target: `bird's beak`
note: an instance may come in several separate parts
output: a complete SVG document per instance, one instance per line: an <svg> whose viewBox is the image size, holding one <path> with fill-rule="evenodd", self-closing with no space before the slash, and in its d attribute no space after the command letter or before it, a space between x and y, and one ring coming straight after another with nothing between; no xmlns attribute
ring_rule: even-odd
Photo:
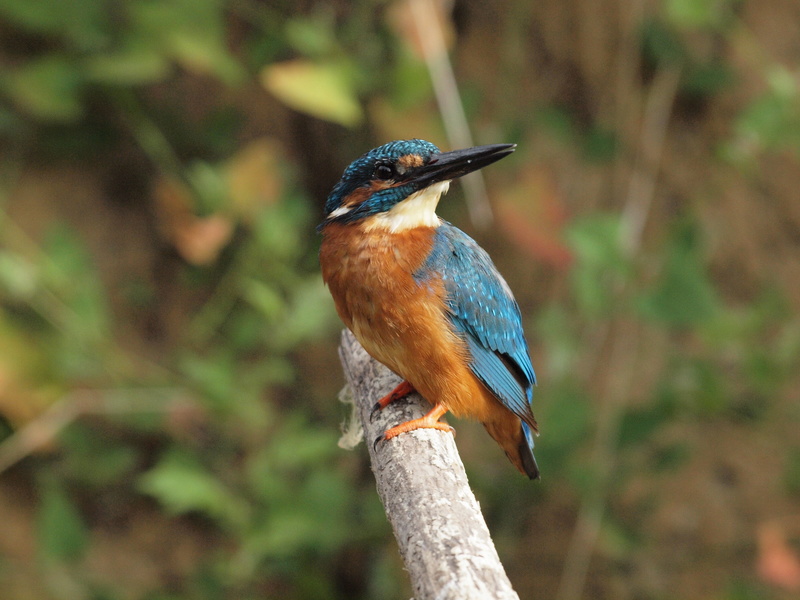
<svg viewBox="0 0 800 600"><path fill-rule="evenodd" d="M410 176L410 182L415 184L419 190L435 183L454 179L480 169L509 155L515 150L517 144L494 144L435 154L430 159L428 163L422 166L414 168Z"/></svg>

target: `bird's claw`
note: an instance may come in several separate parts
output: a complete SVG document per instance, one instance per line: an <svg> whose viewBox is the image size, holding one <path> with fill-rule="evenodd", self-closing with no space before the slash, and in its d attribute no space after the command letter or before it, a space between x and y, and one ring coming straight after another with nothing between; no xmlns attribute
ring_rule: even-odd
<svg viewBox="0 0 800 600"><path fill-rule="evenodd" d="M376 437L373 443L373 450L377 451L378 446L381 442L390 440L397 436L411 431L415 431L419 429L433 429L450 433L455 437L456 435L456 429L447 423L441 422L437 422L432 425L423 426L407 430L409 431L395 432L395 428L393 428Z"/></svg>
<svg viewBox="0 0 800 600"><path fill-rule="evenodd" d="M376 402L373 406L370 413L369 418L370 423L371 423L375 420L376 415L380 413L382 409L380 402Z"/></svg>

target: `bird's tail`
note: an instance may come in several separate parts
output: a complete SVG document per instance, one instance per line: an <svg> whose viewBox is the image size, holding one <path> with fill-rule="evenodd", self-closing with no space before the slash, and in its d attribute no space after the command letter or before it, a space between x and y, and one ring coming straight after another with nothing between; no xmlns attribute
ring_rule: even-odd
<svg viewBox="0 0 800 600"><path fill-rule="evenodd" d="M534 444L533 433L529 425L508 411L504 411L503 415L494 420L483 423L487 431L503 449L511 462L524 474L531 479L540 479L540 472L533 453Z"/></svg>
<svg viewBox="0 0 800 600"><path fill-rule="evenodd" d="M540 479L540 472L533 452L534 446L534 438L533 433L529 425L525 422L521 422L522 439L519 445L519 453L525 474L531 479Z"/></svg>

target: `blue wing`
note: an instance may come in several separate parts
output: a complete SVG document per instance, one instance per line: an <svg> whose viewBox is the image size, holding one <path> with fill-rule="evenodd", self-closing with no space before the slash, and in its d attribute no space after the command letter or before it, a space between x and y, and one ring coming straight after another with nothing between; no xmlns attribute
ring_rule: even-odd
<svg viewBox="0 0 800 600"><path fill-rule="evenodd" d="M494 394L502 403L535 431L536 425L531 406L535 375L522 328L519 308L502 276L498 273L487 253L466 234L447 222L436 229L434 246L426 262L414 275L421 284L432 272L441 275L447 294L447 302L453 326L466 340L471 357L471 370Z"/></svg>

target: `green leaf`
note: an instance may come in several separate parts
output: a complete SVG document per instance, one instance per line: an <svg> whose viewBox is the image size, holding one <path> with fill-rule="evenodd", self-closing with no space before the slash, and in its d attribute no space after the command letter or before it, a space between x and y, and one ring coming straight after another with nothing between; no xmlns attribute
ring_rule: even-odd
<svg viewBox="0 0 800 600"><path fill-rule="evenodd" d="M665 372L665 379L659 387L658 393L660 402L669 407L673 406L682 408L702 416L712 416L720 414L730 407L731 401L731 395L721 371L713 361L701 358L684 358L675 361Z"/></svg>
<svg viewBox="0 0 800 600"><path fill-rule="evenodd" d="M621 244L621 223L619 215L596 215L573 222L566 233L567 239L576 256L575 264L572 270L571 277L576 299L583 312L590 316L606 315L618 308L619 304L614 284L623 280L631 271L630 261L626 257Z"/></svg>
<svg viewBox="0 0 800 600"><path fill-rule="evenodd" d="M247 541L249 551L257 555L272 557L288 557L295 554L319 533L318 524L310 514L287 505L278 507L260 527L256 527L249 535Z"/></svg>
<svg viewBox="0 0 800 600"><path fill-rule="evenodd" d="M69 122L77 120L83 113L82 95L83 91L83 76L78 65L64 56L54 55L46 55L45 57L32 60L6 74L0 81L0 88L6 92L22 110L35 117L52 121Z"/></svg>
<svg viewBox="0 0 800 600"><path fill-rule="evenodd" d="M151 46L142 44L132 44L127 47L111 53L100 53L89 56L83 64L87 79L106 84L131 86L157 82L163 79L169 74L170 68L169 63L161 53Z"/></svg>
<svg viewBox="0 0 800 600"><path fill-rule="evenodd" d="M218 166L202 160L194 160L183 173L195 194L195 211L198 216L208 216L220 210L229 200L229 189L223 172Z"/></svg>
<svg viewBox="0 0 800 600"><path fill-rule="evenodd" d="M46 558L64 561L76 561L82 557L88 545L88 532L81 516L64 489L57 481L49 481L42 487L41 500L37 515L37 534L39 545Z"/></svg>
<svg viewBox="0 0 800 600"><path fill-rule="evenodd" d="M242 292L245 299L255 308L271 323L275 321L279 316L283 315L286 309L286 302L281 294L272 286L260 281L253 279L248 279L243 284L243 288Z"/></svg>
<svg viewBox="0 0 800 600"><path fill-rule="evenodd" d="M363 118L362 111L348 73L340 64L329 62L313 62L302 58L270 65L261 72L261 81L265 88L277 98L293 109L313 116L349 127L357 125Z"/></svg>
<svg viewBox="0 0 800 600"><path fill-rule="evenodd" d="M36 267L23 257L14 253L0 250L0 290L14 298L24 300L30 299L36 292L38 288L38 276Z"/></svg>
<svg viewBox="0 0 800 600"><path fill-rule="evenodd" d="M353 502L352 493L345 480L334 470L324 468L320 462L305 464L303 469L288 469L272 464L283 460L265 455L252 466L253 487L270 507L265 519L257 524L250 533L247 540L250 551L256 555L266 557L287 557L304 550L318 553L332 551L339 547L344 540L352 540L355 534L350 527L351 519L347 512ZM295 439L292 448L300 449L311 440L307 429L301 438ZM326 440L324 453L329 455L336 448L334 435ZM275 443L268 454L272 454L279 448L284 450L285 444Z"/></svg>
<svg viewBox="0 0 800 600"><path fill-rule="evenodd" d="M328 56L336 50L337 45L336 38L335 23L332 18L333 14L329 11L319 11L310 17L297 17L288 19L284 25L284 31L288 42L299 52L307 56Z"/></svg>
<svg viewBox="0 0 800 600"><path fill-rule="evenodd" d="M425 63L417 58L411 51L404 47L399 49L391 74L391 91L389 95L393 105L399 110L405 110L412 111L430 99L432 94L432 84Z"/></svg>
<svg viewBox="0 0 800 600"><path fill-rule="evenodd" d="M703 263L699 246L698 233L693 225L681 225L673 235L662 274L654 289L642 297L638 307L643 315L655 321L659 321L678 327L685 327L706 321L716 314L720 307L717 296Z"/></svg>
<svg viewBox="0 0 800 600"><path fill-rule="evenodd" d="M689 61L688 52L683 42L673 29L660 20L650 19L645 22L642 33L642 50L643 56L648 63L659 66L685 66Z"/></svg>
<svg viewBox="0 0 800 600"><path fill-rule="evenodd" d="M749 577L744 573L731 574L731 578L725 589L719 596L725 600L770 600L774 597L772 593L766 589L762 582L755 581L752 577Z"/></svg>
<svg viewBox="0 0 800 600"><path fill-rule="evenodd" d="M705 64L699 64L687 69L681 85L681 92L699 98L711 96L731 86L735 80L735 76L732 70L727 64L717 61L712 61Z"/></svg>
<svg viewBox="0 0 800 600"><path fill-rule="evenodd" d="M278 263L287 262L298 255L302 249L298 232L298 226L293 216L287 210L285 204L270 207L258 215L253 232L256 241L262 253Z"/></svg>
<svg viewBox="0 0 800 600"><path fill-rule="evenodd" d="M585 157L590 161L596 163L606 163L615 159L619 153L620 143L618 137L614 131L606 129L600 126L593 126L587 133L583 142L583 152Z"/></svg>
<svg viewBox="0 0 800 600"><path fill-rule="evenodd" d="M727 15L732 15L732 6L734 2L723 0L666 0L666 9L669 19L677 25L683 27L712 27L720 25Z"/></svg>
<svg viewBox="0 0 800 600"><path fill-rule="evenodd" d="M67 37L80 48L87 48L95 45L105 38L106 17L111 12L104 9L103 3L96 0L71 0L67 2L60 0L3 0L0 4L0 14L21 27L34 32Z"/></svg>
<svg viewBox="0 0 800 600"><path fill-rule="evenodd" d="M547 350L542 358L546 361L545 370L551 378L556 379L573 378L575 366L581 354L583 339L576 330L576 324L572 314L560 305L554 304L540 311L534 329L538 334Z"/></svg>
<svg viewBox="0 0 800 600"><path fill-rule="evenodd" d="M208 32L203 36L199 36L193 31L186 31L179 29L170 36L170 46L174 56L186 68L196 72L213 74L229 85L234 85L242 81L245 73L241 66L228 52L224 44L222 37L215 32Z"/></svg>
<svg viewBox="0 0 800 600"><path fill-rule="evenodd" d="M618 560L626 560L637 549L637 545L641 542L640 538L641 532L632 528L621 520L615 519L612 514L602 520L602 524L599 536L599 546L602 547L604 555L615 558Z"/></svg>
<svg viewBox="0 0 800 600"><path fill-rule="evenodd" d="M672 471L684 464L691 458L693 454L692 450L687 442L676 442L671 444L661 445L653 449L649 462L653 471L658 472Z"/></svg>
<svg viewBox="0 0 800 600"><path fill-rule="evenodd" d="M536 445L535 453L542 468L561 469L571 465L576 449L585 442L590 432L590 424L592 416L590 401L586 394L571 382L567 381L557 385L548 386L546 397L543 393L541 400L534 396L534 410L543 428L543 435L546 435L546 441Z"/></svg>
<svg viewBox="0 0 800 600"><path fill-rule="evenodd" d="M769 90L743 110L736 122L736 130L739 146L755 146L755 149L777 149L788 146L800 152L800 88L792 73L783 68L774 68L767 76Z"/></svg>
<svg viewBox="0 0 800 600"><path fill-rule="evenodd" d="M82 242L72 230L64 226L56 226L46 236L43 246L48 259L41 267L42 277L50 289L56 292L60 299L70 310L65 312L65 320L60 324L73 338L85 343L101 344L110 337L110 318L105 293L89 254Z"/></svg>
<svg viewBox="0 0 800 600"><path fill-rule="evenodd" d="M132 473L138 461L138 453L133 447L124 445L119 441L95 428L77 421L62 432L60 438L65 450L64 467L71 479L96 487L102 487L122 480Z"/></svg>
<svg viewBox="0 0 800 600"><path fill-rule="evenodd" d="M235 84L242 80L244 72L241 66L231 54L226 46L224 8L222 0L206 0L200 3L193 0L163 0L158 2L137 2L127 4L133 30L138 38L147 40L150 46L158 49L166 56L178 62L188 70L215 75L227 84Z"/></svg>
<svg viewBox="0 0 800 600"><path fill-rule="evenodd" d="M318 429L304 419L297 418L287 421L271 444L271 459L277 469L307 471L311 467L328 459L338 451L337 441L338 435L328 429Z"/></svg>
<svg viewBox="0 0 800 600"><path fill-rule="evenodd" d="M139 490L155 498L172 514L176 515L194 512L204 514L228 526L236 526L246 522L248 511L247 505L223 485L221 481L208 471L193 457L177 449L172 449L165 454L156 466L141 476L137 485Z"/></svg>
<svg viewBox="0 0 800 600"><path fill-rule="evenodd" d="M622 417L618 437L618 443L620 447L637 446L645 442L664 424L668 421L669 413L663 403L659 403L654 406L628 409Z"/></svg>
<svg viewBox="0 0 800 600"><path fill-rule="evenodd" d="M327 333L337 321L336 315L328 293L320 276L315 276L297 286L288 311L281 323L277 324L269 340L275 349L286 350L294 347L304 340L318 339Z"/></svg>
<svg viewBox="0 0 800 600"><path fill-rule="evenodd" d="M800 497L800 447L789 448L786 456L783 476L784 486L787 492L793 496Z"/></svg>
<svg viewBox="0 0 800 600"><path fill-rule="evenodd" d="M543 129L553 137L561 141L571 144L576 134L576 127L573 116L568 111L561 107L556 105L549 105L538 109L534 113L534 124L537 129Z"/></svg>
<svg viewBox="0 0 800 600"><path fill-rule="evenodd" d="M183 357L180 363L182 373L187 377L191 385L201 392L201 399L213 410L225 413L229 413L232 409L231 404L243 391L237 386L236 369L233 358L227 349L221 348L210 356L204 356L188 353Z"/></svg>
<svg viewBox="0 0 800 600"><path fill-rule="evenodd" d="M46 33L53 33L62 29L68 9L68 3L57 0L4 0L0 5L0 14L11 22L28 30Z"/></svg>

